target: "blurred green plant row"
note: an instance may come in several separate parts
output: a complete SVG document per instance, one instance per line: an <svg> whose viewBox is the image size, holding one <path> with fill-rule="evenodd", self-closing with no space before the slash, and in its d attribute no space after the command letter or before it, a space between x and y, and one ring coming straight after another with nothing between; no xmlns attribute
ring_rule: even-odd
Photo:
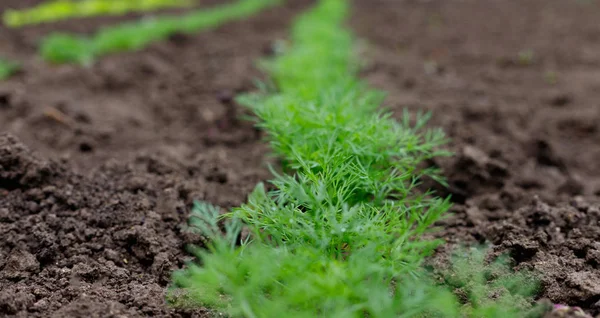
<svg viewBox="0 0 600 318"><path fill-rule="evenodd" d="M117 52L137 50L142 48L153 42L164 39L175 33L192 33L215 27L232 20L248 17L264 9L280 2L276 0L241 0L236 2L208 9L195 11L182 16L166 16L141 20L103 28L90 37L60 33L54 33L45 38L41 47L41 54L48 61L55 63L73 63L88 64L98 57Z"/></svg>
<svg viewBox="0 0 600 318"><path fill-rule="evenodd" d="M141 19L112 26L103 27L94 34L88 36L58 32L52 33L43 39L39 51L44 60L53 63L78 63L84 65L88 65L98 58L108 54L141 49L154 42L162 40L176 33L193 33L216 27L231 21L248 17L268 8L281 3L285 0L240 0L207 9L197 9L189 13L181 15L168 15ZM116 0L98 2L114 3L117 8L133 8L133 3L139 8L149 9L167 5L168 0L153 0L125 1L121 4ZM4 61L0 63L0 79L4 79L14 73L17 64ZM168 5L185 4L189 0L176 0ZM80 3L91 3L95 1L85 0ZM48 4L46 8L54 8ZM65 12L60 10L54 13ZM62 1L57 3L68 3Z"/></svg>
<svg viewBox="0 0 600 318"><path fill-rule="evenodd" d="M122 15L131 12L142 12L171 7L184 7L192 5L194 2L190 0L86 0L78 1L58 0L43 3L35 7L29 9L15 10L8 10L4 12L3 17L4 24L10 27L19 27L27 25L58 21L73 18L79 18L106 15Z"/></svg>

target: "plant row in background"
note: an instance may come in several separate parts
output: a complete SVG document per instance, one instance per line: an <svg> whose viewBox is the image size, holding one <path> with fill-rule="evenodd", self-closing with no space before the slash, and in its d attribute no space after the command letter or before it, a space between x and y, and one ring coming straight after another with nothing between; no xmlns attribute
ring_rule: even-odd
<svg viewBox="0 0 600 318"><path fill-rule="evenodd" d="M512 274L506 265L500 262L485 266L481 251L460 255L450 268L435 277L423 269L423 262L441 242L422 237L449 208L449 201L415 190L421 178L427 176L441 181L436 170L418 168L426 159L448 154L437 149L446 142L442 131L423 129L428 116L418 116L412 124L407 113L400 123L379 109L383 95L365 86L357 77L353 38L343 25L349 7L346 0L320 0L315 8L298 18L293 27L290 46L274 59L263 63L272 80L272 85L264 85L262 93L239 98L256 114L258 126L266 132L274 154L282 160L282 171L275 171L269 189L260 183L243 205L221 216L218 208L206 203L197 203L190 220L190 230L200 232L208 238L207 249L194 249L200 262L174 274L174 283L185 296L170 298L177 305L205 306L235 317L410 317L421 316L456 317L520 317L531 308L530 295L535 288L535 281L525 274ZM240 239L240 231L246 226L250 234ZM463 296L460 300L451 292L458 289Z"/></svg>
<svg viewBox="0 0 600 318"><path fill-rule="evenodd" d="M233 2L207 9L198 9L184 15L175 15L146 18L103 28L91 36L86 36L64 33L53 33L44 38L41 44L40 53L46 61L54 63L76 63L87 65L102 56L118 52L138 50L143 48L154 42L164 39L176 33L193 33L216 27L231 21L246 18L270 7L280 4L283 0L240 0ZM85 0L77 2L65 1L52 2L33 9L22 11L7 11L4 18L10 20L9 25L19 25L35 21L50 20L74 15L73 10L80 10L102 14L106 14L136 10L149 10L167 6L182 5L189 3L188 0L167 1L163 0L130 0L121 2L116 0ZM0 60L0 80L5 79L16 71L16 64Z"/></svg>
<svg viewBox="0 0 600 318"><path fill-rule="evenodd" d="M137 50L142 48L153 42L164 39L175 33L192 33L215 27L230 21L251 16L264 9L279 3L279 0L240 0L235 2L204 10L198 10L182 16L166 16L151 18L104 28L90 37L60 33L52 34L43 40L41 51L43 57L48 61L56 63L76 63L87 64L101 56L117 52Z"/></svg>
<svg viewBox="0 0 600 318"><path fill-rule="evenodd" d="M73 18L79 18L106 15L121 15L132 12L145 12L163 8L176 7L185 7L193 4L192 0L87 0L75 1L57 0L43 3L35 7L21 10L6 10L3 15L3 23L10 27L19 27L27 25L58 21Z"/></svg>

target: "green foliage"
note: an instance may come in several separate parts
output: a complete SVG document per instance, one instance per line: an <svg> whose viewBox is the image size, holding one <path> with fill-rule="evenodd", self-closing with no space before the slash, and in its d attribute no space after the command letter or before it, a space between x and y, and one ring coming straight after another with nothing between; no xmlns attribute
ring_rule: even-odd
<svg viewBox="0 0 600 318"><path fill-rule="evenodd" d="M439 288L422 277L418 281L411 275L398 275L398 270L386 262L380 261L381 255L376 242L349 252L343 259L333 259L320 248L307 244L291 247L284 245L276 247L269 242L243 242L241 247L233 248L240 229L239 219L228 222L225 237L221 236L217 223L218 214L217 209L205 203L200 203L194 208L191 226L210 239L209 249L195 251L202 261L202 266L192 265L184 272L178 272L174 277L176 283L187 290L185 299L194 301L199 305L225 312L234 317L365 317L413 317L419 314L437 313L446 317L456 316L458 306L454 296L447 290Z"/></svg>
<svg viewBox="0 0 600 318"><path fill-rule="evenodd" d="M416 165L429 158L446 153L435 149L445 141L440 130L419 133L428 116L419 116L416 126L411 126L407 115L400 123L391 118L391 114L378 111L383 95L369 90L355 77L352 36L340 26L347 10L345 1L322 1L316 9L298 19L294 27L292 35L294 46L279 57L265 64L280 92L250 96L239 99L252 109L258 118L258 126L268 132L268 140L275 154L283 159L285 169L291 175L277 175L272 182L277 189L267 195L261 186L249 197L249 203L233 211L233 215L249 224L255 236L291 245L311 244L339 258L344 246L359 248L370 242L389 241L381 246L388 261L414 264L419 262L408 261L404 249L413 249L407 242L421 234L450 206L447 201L411 193L422 175L438 176L432 169L418 170ZM429 242L428 246L420 246L425 254L437 243Z"/></svg>
<svg viewBox="0 0 600 318"><path fill-rule="evenodd" d="M460 249L453 254L450 268L441 272L445 284L454 290L465 304L462 312L471 317L508 317L535 317L540 308L532 306L533 299L539 288L539 282L535 274L526 271L516 272L512 271L507 258L501 257L490 263L486 262L487 249L470 248L470 250Z"/></svg>
<svg viewBox="0 0 600 318"><path fill-rule="evenodd" d="M173 304L187 307L200 305L238 317L448 317L497 318L540 317L548 309L543 306L533 306L533 297L539 286L536 276L528 272L515 272L511 270L506 258L502 257L490 263L485 262L486 249L459 249L453 256L448 267L435 275L420 271L411 275L396 275L393 267L373 260L379 258L378 243L347 253L347 257L340 260L333 259L311 245L303 245L292 250L285 246L274 247L267 242L243 241L240 248L235 248L242 226L238 219L229 219L225 223L224 236L219 226L221 219L219 209L205 202L197 202L193 210L189 230L204 234L208 240L208 250L196 249L195 253L203 261L202 265L191 264L187 270L176 273L174 279L179 286L186 288L184 293L176 289L168 297Z"/></svg>
<svg viewBox="0 0 600 318"><path fill-rule="evenodd" d="M518 53L518 61L520 65L527 66L528 66L534 63L535 57L534 51L530 49L526 49L521 51Z"/></svg>
<svg viewBox="0 0 600 318"><path fill-rule="evenodd" d="M80 63L81 64L88 64L92 62L94 58L94 53L92 49L92 43L87 39L83 37L78 37L65 34L53 34L44 40L44 43L42 47L42 54L46 60L57 63L67 62L67 61Z"/></svg>
<svg viewBox="0 0 600 318"><path fill-rule="evenodd" d="M544 79L546 82L547 83L551 85L554 85L558 83L559 76L557 72L555 71L547 70L549 71L544 72Z"/></svg>
<svg viewBox="0 0 600 318"><path fill-rule="evenodd" d="M232 20L245 18L280 2L279 0L240 0L240 1L205 10L198 10L183 16L168 16L150 19L146 19L101 29L98 33L88 38L81 36L59 33L51 34L43 40L41 51L42 56L48 61L55 63L74 63L89 64L96 58L108 54L126 51L139 50L154 42L164 39L175 33L191 33L218 26Z"/></svg>
<svg viewBox="0 0 600 318"><path fill-rule="evenodd" d="M273 172L272 192L260 183L243 205L221 215L219 209L206 203L198 203L193 211L189 229L207 236L206 249L195 249L199 262L174 275L174 285L186 291L186 305L191 302L227 313L234 317L458 317L464 314L472 318L484 311L464 311L454 295L447 288L438 286L423 269L422 262L441 242L422 237L450 206L448 201L414 189L424 175L440 180L437 170L418 168L425 159L448 154L437 149L446 142L441 130L426 130L424 126L428 116L419 114L413 122L407 113L399 123L390 114L379 110L383 94L368 89L357 77L357 62L353 54L353 37L342 27L349 6L346 0L320 0L316 7L300 17L294 25L291 46L274 59L263 63L277 89L239 98L257 115L257 125L267 132L269 142L275 154L282 160L284 173ZM243 223L251 234L237 245ZM219 224L226 226L223 237Z"/></svg>
<svg viewBox="0 0 600 318"><path fill-rule="evenodd" d="M9 77L15 73L20 68L19 64L5 60L0 58L0 80L3 80Z"/></svg>
<svg viewBox="0 0 600 318"><path fill-rule="evenodd" d="M130 12L145 12L163 8L176 7L185 7L194 4L189 0L87 0L75 1L57 0L43 3L33 8L22 10L6 10L3 15L3 20L4 24L10 27L20 27L26 25L37 24L47 22L52 22L72 18L77 18L107 15L123 15Z"/></svg>

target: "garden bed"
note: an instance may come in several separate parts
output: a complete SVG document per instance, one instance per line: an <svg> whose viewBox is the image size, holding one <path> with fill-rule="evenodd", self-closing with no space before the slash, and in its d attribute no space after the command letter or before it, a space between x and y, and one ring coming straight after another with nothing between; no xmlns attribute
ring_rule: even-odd
<svg viewBox="0 0 600 318"><path fill-rule="evenodd" d="M235 120L242 112L229 105L237 92L254 89L254 79L260 77L254 63L270 49L273 40L284 37L292 17L306 7L307 1L293 1L286 6L269 10L243 22L233 22L218 29L193 36L179 35L140 52L114 55L103 59L89 69L74 65L50 66L38 60L30 46L47 32L47 26L1 31L0 49L12 52L27 51L23 72L0 84L0 181L0 286L0 312L30 317L106 317L111 315L172 317L201 315L203 311L181 312L169 309L165 301L165 291L173 270L181 267L187 256L185 244L200 242L198 237L182 233L193 200L204 200L227 207L241 204L256 183L269 177L264 156L268 149L251 123ZM86 28L72 21L56 27L62 31Z"/></svg>
<svg viewBox="0 0 600 318"><path fill-rule="evenodd" d="M433 112L432 125L442 127L452 140L450 147L457 155L432 162L442 168L451 187L440 190L442 194L452 194L454 216L443 222L438 236L455 243L491 241L497 253L509 252L522 268L533 268L541 272L545 290L542 295L558 302L581 306L596 314L600 314L600 192L600 89L600 46L595 41L600 35L600 28L596 19L600 9L596 2L531 1L518 2L456 1L404 1L400 2L382 1L359 2L353 22L359 36L369 42L367 54L371 64L363 73L373 86L389 92L387 105L393 109L428 110Z"/></svg>
<svg viewBox="0 0 600 318"><path fill-rule="evenodd" d="M90 32L106 21L115 22L125 18L93 19L0 31L0 53L22 61L23 71L0 85L0 312L23 317L140 316L181 317L206 315L206 310L171 310L163 299L173 271L189 259L184 247L201 239L182 230L194 199L225 207L239 206L258 182L269 178L267 148L253 124L235 119L244 112L231 99L238 93L254 90L254 79L261 76L254 63L270 52L274 40L285 38L292 19L312 1L294 0L257 16L194 35L178 35L141 51L104 57L91 67L46 65L35 56L36 42L50 30ZM598 6L595 2L533 1L523 2L407 1L357 0L351 26L366 43L364 53L368 64L362 73L372 86L389 92L386 105L393 109L433 110L432 126L441 127L452 139L450 147L457 155L429 162L441 167L451 186L438 192L452 195L454 215L441 223L438 235L452 243L493 242L495 254L509 252L519 267L540 270L544 289L541 295L557 303L580 306L593 314L600 314L600 162L600 75ZM18 1L3 1L1 10L14 4L25 5Z"/></svg>

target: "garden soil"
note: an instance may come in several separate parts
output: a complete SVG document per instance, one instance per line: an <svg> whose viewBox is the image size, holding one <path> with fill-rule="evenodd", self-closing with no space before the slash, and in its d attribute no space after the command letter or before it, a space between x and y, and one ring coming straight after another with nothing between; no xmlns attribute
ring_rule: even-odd
<svg viewBox="0 0 600 318"><path fill-rule="evenodd" d="M552 301L581 307L593 314L600 314L600 147L600 1L463 1L371 0L358 1L352 24L360 37L366 40L363 52L369 62L363 75L373 86L389 92L386 105L400 117L402 109L432 111L431 126L442 127L451 139L450 148L456 155L451 158L435 159L428 164L442 168L449 182L449 188L437 187L438 193L451 196L454 203L453 216L441 223L437 235L453 243L492 243L493 255L510 254L518 268L532 269L542 274L542 296Z"/></svg>
<svg viewBox="0 0 600 318"><path fill-rule="evenodd" d="M206 317L206 310L173 310L164 301L171 273L190 259L184 247L202 240L184 229L193 200L205 200L225 208L241 204L256 183L269 178L267 148L250 123L236 119L245 112L231 101L234 94L254 89L254 80L260 77L254 62L271 52L273 42L286 36L291 18L309 4L310 0L289 0L288 5L193 36L178 35L142 51L106 57L89 67L45 65L34 53L39 40L52 29L87 33L123 18L89 19L11 30L0 27L0 54L24 62L23 72L0 84L0 315L15 317ZM449 147L457 156L428 162L442 168L451 186L444 188L431 184L442 195L452 195L453 213L435 234L453 243L494 243L492 254L510 253L518 268L535 269L543 274L541 296L554 302L580 306L594 314L600 314L600 42L600 3L593 1L527 0L521 1L357 0L351 25L365 42L361 49L368 63L362 74L374 87L388 91L386 105L400 116L402 109L433 111L431 125L443 128L452 140ZM23 7L40 1L7 0L0 3L0 12L9 7ZM202 1L209 6L220 1ZM450 249L439 253L442 260Z"/></svg>
<svg viewBox="0 0 600 318"><path fill-rule="evenodd" d="M207 310L174 310L165 303L165 296L172 272L191 259L185 248L188 244L202 244L201 238L184 230L193 200L204 200L226 208L241 204L257 183L270 177L265 156L268 150L252 123L237 120L245 112L233 105L232 98L239 92L253 90L260 73L256 68L256 61L270 52L274 40L285 37L293 17L304 9L309 2L292 0L284 7L270 9L248 20L229 23L217 29L190 36L180 34L140 52L109 56L90 67L70 66L49 66L35 56L36 44L51 26L30 27L19 30L0 29L0 54L24 62L24 71L0 85L0 317L206 317ZM90 32L102 25L120 21L115 18L63 22L52 26L52 30ZM0 12L11 5L10 1L2 1ZM19 1L12 1L16 6L26 6Z"/></svg>

